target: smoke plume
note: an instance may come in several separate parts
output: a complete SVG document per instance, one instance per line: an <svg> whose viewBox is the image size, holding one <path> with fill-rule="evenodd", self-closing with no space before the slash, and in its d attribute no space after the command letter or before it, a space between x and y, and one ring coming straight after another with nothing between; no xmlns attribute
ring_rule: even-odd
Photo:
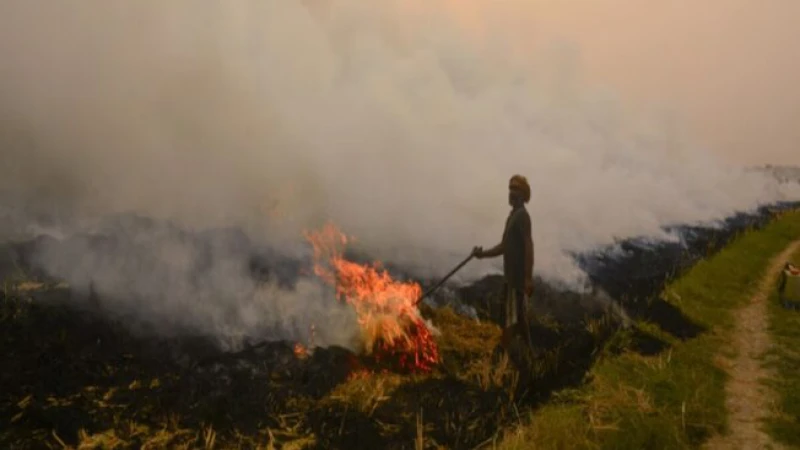
<svg viewBox="0 0 800 450"><path fill-rule="evenodd" d="M240 228L257 245L275 246L303 255L301 230L333 220L372 256L440 276L476 246L498 243L507 211L506 188L509 176L521 172L531 181L537 274L550 279L578 283L583 275L568 255L635 235L663 237L663 225L710 221L775 200L800 198L800 188L728 164L693 146L657 117L629 110L610 92L583 77L578 50L568 45L531 39L532 10L523 1L499 2L309 0L137 2L6 0L0 5L0 145L6 169L0 187L6 235L45 226L52 230L93 230L98 219L125 212L170 221L192 231L222 226ZM56 275L75 281L89 273L105 294L139 299L125 307L175 326L176 321L229 336L251 331L270 318L302 320L301 328L327 314L328 299L312 285L293 291L277 289L259 304L253 298L235 254L218 253L211 274L201 283L187 283L199 256L169 237L125 235L137 251L80 246L39 252L39 261ZM470 265L463 274L470 278L497 269L497 261Z"/></svg>

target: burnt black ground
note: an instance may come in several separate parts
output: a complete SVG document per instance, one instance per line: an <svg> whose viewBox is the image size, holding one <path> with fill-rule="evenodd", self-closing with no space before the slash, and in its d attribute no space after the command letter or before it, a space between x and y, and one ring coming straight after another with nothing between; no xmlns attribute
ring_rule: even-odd
<svg viewBox="0 0 800 450"><path fill-rule="evenodd" d="M201 430L210 425L229 444L236 434L266 438L267 429L278 435L315 436L315 448L409 448L416 430L415 415L421 411L429 427L428 437L452 448L476 445L508 421L514 406L504 388L484 386L468 377L458 357L469 363L486 356L442 345L443 357L451 363L452 374L444 368L429 376L407 376L387 400L378 404L369 414L331 396L332 390L346 383L348 376L363 369L380 370L374 363L337 348L317 349L309 359L297 359L290 343L277 342L231 356L217 352L201 339L163 340L134 336L122 325L84 311L38 303L22 296L2 298L0 351L3 355L4 369L0 374L0 419L5 422L0 438L2 448L37 448L36 440L51 441L52 430L68 445L77 445L82 428L90 434L123 428L128 420L157 431L173 420L183 429ZM147 435L127 439L128 446L138 449Z"/></svg>
<svg viewBox="0 0 800 450"><path fill-rule="evenodd" d="M29 443L44 430L55 430L66 443L76 443L78 429L101 431L113 427L119 415L144 424L166 422L171 414L180 417L183 426L200 428L203 424L214 424L222 430L234 426L243 433L253 434L266 427L280 428L274 416L298 407L311 408L315 401L344 380L349 373L352 355L343 350L329 349L303 361L297 359L289 343L274 343L245 359L231 360L200 368L191 366L193 353L209 351L208 346L188 341L162 341L132 336L122 325L82 312L6 298L3 302L3 336L1 348L5 365L0 375L0 416L13 431L10 436L0 434L4 449L12 443ZM172 355L178 350L189 362L182 364ZM31 396L23 409L18 403Z"/></svg>
<svg viewBox="0 0 800 450"><path fill-rule="evenodd" d="M172 422L195 433L180 442L201 442L199 431L210 425L218 432L220 441L232 443L240 433L253 440L244 443L267 442L270 432L277 443L314 435L316 448L413 448L417 414L422 414L427 442L455 448L471 448L493 437L503 425L516 421L517 414L546 401L552 392L581 383L597 355L621 323L603 308L612 297L633 317L650 321L677 337L688 339L704 331L658 295L665 282L720 248L740 232L767 224L773 211L763 209L757 213L730 218L720 230L681 227L682 243L653 245L634 239L621 243L622 253L611 259L607 250L579 257L596 286L584 294L568 292L537 279L532 329L536 346L532 374L514 390L508 384L488 385L475 374L492 366L497 315L496 300L503 280L490 276L468 286L451 287L461 302L475 307L481 324L427 307L422 311L446 332L441 345L443 361L436 373L422 377L403 377L403 381L370 411L361 411L332 393L347 384L347 376L365 367L377 369L369 362L338 348L318 349L310 359L296 359L290 343L274 342L235 354L222 352L205 336L163 338L131 333L126 325L90 310L71 308L69 300L51 301L23 293L3 296L0 391L0 447L35 448L34 439L52 442L51 430L69 445L78 442L81 428L90 434L123 427L128 420L156 430ZM254 276L276 278L290 286L303 262L261 252L249 260ZM0 266L4 274L22 267L31 280L53 281L30 261L31 250L47 237L6 248ZM654 354L664 350L667 344L634 327L624 348L614 349ZM231 231L218 239L246 247L247 242L241 235ZM120 245L113 239L86 236L100 247ZM131 435L124 440L133 448L142 444L147 435ZM45 288L43 296L70 296L69 291ZM478 344L468 344L477 330L483 330ZM589 322L596 324L594 333L587 330ZM552 322L538 320L546 315Z"/></svg>

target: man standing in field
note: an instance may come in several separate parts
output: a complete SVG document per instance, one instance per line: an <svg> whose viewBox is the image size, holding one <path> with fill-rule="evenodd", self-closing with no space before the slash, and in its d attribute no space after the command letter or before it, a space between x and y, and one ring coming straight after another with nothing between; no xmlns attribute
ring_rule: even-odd
<svg viewBox="0 0 800 450"><path fill-rule="evenodd" d="M533 245L531 219L524 205L529 202L531 193L529 184L525 176L515 175L510 179L508 202L512 209L507 219L501 242L493 248L485 251L480 247L473 248L473 255L479 259L496 257L503 254L504 272L503 305L503 328L502 345L508 354L513 340L515 334L523 339L528 348L532 349L530 330L527 320L528 303L533 291L534 243Z"/></svg>

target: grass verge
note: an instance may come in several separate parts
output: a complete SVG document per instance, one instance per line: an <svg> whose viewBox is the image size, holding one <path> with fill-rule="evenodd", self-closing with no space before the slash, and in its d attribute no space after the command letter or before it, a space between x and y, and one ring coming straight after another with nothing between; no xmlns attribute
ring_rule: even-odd
<svg viewBox="0 0 800 450"><path fill-rule="evenodd" d="M776 289L769 298L769 308L770 330L773 340L773 348L767 355L767 364L774 372L774 378L767 382L778 396L776 408L766 422L766 431L778 442L793 447L800 447L800 310L788 310L779 301ZM800 251L794 255L792 259L795 264L800 264Z"/></svg>
<svg viewBox="0 0 800 450"><path fill-rule="evenodd" d="M693 339L682 340L649 323L637 322L638 330L669 343L669 347L657 355L645 356L628 350L631 331L621 332L610 344L622 350L604 355L591 370L586 384L578 389L561 392L550 404L530 414L526 423L507 433L497 447L505 450L535 448L603 448L626 449L694 448L700 446L712 433L726 432L725 385L727 375L719 363L717 355L733 353L726 343L734 325L733 311L742 306L755 290L770 260L800 235L800 212L788 212L763 229L742 235L727 248L698 264L682 277L668 284L662 294L663 299L678 307L691 321L710 330ZM797 422L800 400L800 352L794 352L794 359L785 359L781 371L787 373L781 393L785 393L783 409L793 422L782 419L772 425L789 439L800 439ZM800 337L800 320L790 323L787 318L778 325L785 335L785 352L792 351L791 343Z"/></svg>

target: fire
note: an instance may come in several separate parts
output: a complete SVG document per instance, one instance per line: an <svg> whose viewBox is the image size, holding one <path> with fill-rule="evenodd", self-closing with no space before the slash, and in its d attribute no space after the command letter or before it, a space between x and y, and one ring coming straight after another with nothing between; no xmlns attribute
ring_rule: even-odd
<svg viewBox="0 0 800 450"><path fill-rule="evenodd" d="M308 357L309 355L309 351L307 347L299 343L296 343L294 347L294 351L295 355L298 359L304 359Z"/></svg>
<svg viewBox="0 0 800 450"><path fill-rule="evenodd" d="M394 280L378 263L363 265L344 259L342 252L350 239L330 223L318 231L304 234L314 249L314 273L333 286L339 299L348 303L356 311L362 334L365 352L377 360L398 364L400 368L415 371L429 371L439 360L438 348L429 329L415 304L422 292L418 283Z"/></svg>

